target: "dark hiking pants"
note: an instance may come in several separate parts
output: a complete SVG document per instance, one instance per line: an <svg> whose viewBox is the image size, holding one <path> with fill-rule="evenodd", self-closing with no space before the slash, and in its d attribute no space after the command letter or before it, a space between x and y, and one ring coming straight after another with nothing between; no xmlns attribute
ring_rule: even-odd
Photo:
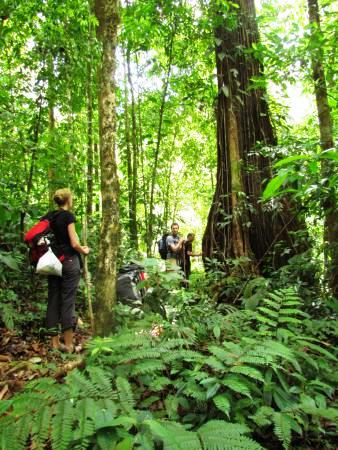
<svg viewBox="0 0 338 450"><path fill-rule="evenodd" d="M52 276L48 276L48 302L46 322L46 326L50 334L58 334L60 322L63 331L70 329L75 329L76 324L75 309L75 303L76 295L80 279L80 263L78 255L75 255L71 257L67 257L63 262L62 273L62 277Z"/></svg>

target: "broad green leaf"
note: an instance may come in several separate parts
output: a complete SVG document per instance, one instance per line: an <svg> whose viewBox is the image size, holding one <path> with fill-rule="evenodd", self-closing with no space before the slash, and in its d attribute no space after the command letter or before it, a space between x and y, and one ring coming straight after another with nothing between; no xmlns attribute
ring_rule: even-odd
<svg viewBox="0 0 338 450"><path fill-rule="evenodd" d="M262 197L264 201L265 201L271 198L276 194L278 190L284 183L287 179L289 175L289 172L278 175L269 182L264 191Z"/></svg>

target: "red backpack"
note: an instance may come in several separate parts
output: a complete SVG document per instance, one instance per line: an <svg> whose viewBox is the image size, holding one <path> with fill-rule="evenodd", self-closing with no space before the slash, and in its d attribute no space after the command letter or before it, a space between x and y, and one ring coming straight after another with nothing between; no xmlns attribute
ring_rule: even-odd
<svg viewBox="0 0 338 450"><path fill-rule="evenodd" d="M55 235L52 228L52 223L56 218L59 214L57 213L40 221L27 231L24 238L25 243L29 246L29 251L30 261L33 266L36 266L41 256L43 256L47 251L50 246L55 250L56 240ZM64 260L64 255L59 255L57 254L58 258L61 262Z"/></svg>

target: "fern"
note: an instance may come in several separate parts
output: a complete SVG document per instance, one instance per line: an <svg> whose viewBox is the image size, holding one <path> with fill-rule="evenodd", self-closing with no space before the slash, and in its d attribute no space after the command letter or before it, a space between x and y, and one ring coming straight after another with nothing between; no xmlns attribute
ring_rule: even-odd
<svg viewBox="0 0 338 450"><path fill-rule="evenodd" d="M218 395L213 398L213 401L216 407L225 414L229 417L230 414L231 404L228 398L224 395Z"/></svg>
<svg viewBox="0 0 338 450"><path fill-rule="evenodd" d="M263 376L260 371L252 367L239 365L235 365L237 366L233 366L230 370L230 372L234 373L238 373L246 376L255 380L260 380L258 381L264 382L264 380Z"/></svg>
<svg viewBox="0 0 338 450"><path fill-rule="evenodd" d="M37 410L35 414L33 419L32 434L32 440L34 444L37 448L44 448L44 445L47 441L49 437L49 432L52 414L52 409L48 405Z"/></svg>
<svg viewBox="0 0 338 450"><path fill-rule="evenodd" d="M56 404L54 411L54 416L52 420L52 432L51 434L53 450L67 450L72 439L72 426L74 419L73 403L69 400L65 400L60 402Z"/></svg>
<svg viewBox="0 0 338 450"><path fill-rule="evenodd" d="M223 372L226 368L226 366L215 357L211 356L207 358L206 358L204 362L206 364L214 370Z"/></svg>
<svg viewBox="0 0 338 450"><path fill-rule="evenodd" d="M79 441L81 445L80 448L84 450L88 447L89 442L88 438L92 436L95 432L95 428L93 419L96 415L98 410L98 405L94 400L90 398L86 398L79 401L76 405L76 415L77 425L73 437L72 441Z"/></svg>
<svg viewBox="0 0 338 450"><path fill-rule="evenodd" d="M87 367L87 371L90 377L90 381L93 385L95 387L95 391L96 395L106 398L115 399L117 398L116 393L113 392L112 385L112 374L108 373L107 370L108 369L104 370L98 367Z"/></svg>
<svg viewBox="0 0 338 450"><path fill-rule="evenodd" d="M116 385L121 406L124 411L128 413L133 413L135 402L134 397L131 386L126 378L118 377L116 380Z"/></svg>
<svg viewBox="0 0 338 450"><path fill-rule="evenodd" d="M245 425L239 424L229 423L217 420L213 420L208 422L198 429L197 433L202 443L205 450L257 450L262 449L260 445L244 435L250 431Z"/></svg>
<svg viewBox="0 0 338 450"><path fill-rule="evenodd" d="M299 317L308 317L300 308L301 306L301 301L294 288L287 288L268 293L266 297L262 301L262 305L257 308L256 316L255 317L259 324L259 331L264 334L267 333L276 334L282 324L289 325L287 324L296 325L301 323Z"/></svg>
<svg viewBox="0 0 338 450"><path fill-rule="evenodd" d="M1 450L15 449L18 450L24 450L26 447L19 443L18 436L16 432L16 421L13 417L9 416L1 417L0 428L0 446Z"/></svg>
<svg viewBox="0 0 338 450"><path fill-rule="evenodd" d="M163 362L158 360L146 360L144 361L138 362L138 363L134 365L131 371L132 376L133 375L137 375L149 373L154 373L157 371L161 371L165 369L165 366Z"/></svg>
<svg viewBox="0 0 338 450"><path fill-rule="evenodd" d="M163 446L164 450L203 450L197 434L193 432L186 430L181 424L174 422L157 421L153 420L149 420L145 422L150 429L153 436L163 442Z"/></svg>
<svg viewBox="0 0 338 450"><path fill-rule="evenodd" d="M99 396L99 389L91 382L87 379L83 372L81 372L77 369L74 369L66 378L67 384L71 386L73 390L76 394L80 393L85 396L92 397Z"/></svg>
<svg viewBox="0 0 338 450"><path fill-rule="evenodd" d="M156 391L161 391L165 388L164 387L169 385L172 384L172 380L169 378L162 376L158 376L150 379L149 385L153 391L158 392Z"/></svg>
<svg viewBox="0 0 338 450"><path fill-rule="evenodd" d="M290 445L291 439L291 422L289 416L286 414L281 412L279 413L274 413L273 417L274 429L275 435L282 441L284 449L288 449Z"/></svg>
<svg viewBox="0 0 338 450"><path fill-rule="evenodd" d="M235 392L251 398L251 394L250 389L246 383L245 380L241 379L239 376L233 375L227 375L223 380L221 380L222 384L231 390Z"/></svg>

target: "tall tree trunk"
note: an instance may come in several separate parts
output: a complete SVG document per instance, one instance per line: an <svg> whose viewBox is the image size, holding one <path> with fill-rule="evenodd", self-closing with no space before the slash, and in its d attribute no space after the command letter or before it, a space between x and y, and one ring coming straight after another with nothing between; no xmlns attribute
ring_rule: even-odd
<svg viewBox="0 0 338 450"><path fill-rule="evenodd" d="M171 148L171 150L169 156L170 160L166 187L163 201L164 205L163 222L161 225L163 231L168 229L168 224L170 213L170 193L172 182L171 180L172 176L172 156L175 152L176 139L178 130L178 128L176 125L174 132Z"/></svg>
<svg viewBox="0 0 338 450"><path fill-rule="evenodd" d="M320 144L323 151L334 148L333 130L331 113L328 101L328 97L326 80L323 61L324 61L322 48L320 44L322 35L318 0L308 0L308 10L311 35L313 41L312 56L312 68L315 94L318 113L320 134ZM330 188L327 186L328 190L328 194L323 202L324 213L325 215L324 233L325 249L328 259L328 273L329 283L334 295L338 298L338 211L334 187ZM324 179L328 179L332 173L333 169L331 162L323 160L322 165L322 174Z"/></svg>
<svg viewBox="0 0 338 450"><path fill-rule="evenodd" d="M261 156L259 146L276 144L276 139L271 125L266 97L266 91L261 88L252 88L251 79L262 75L262 67L252 54L246 51L259 41L253 0L236 0L232 3L239 5L232 12L232 23L226 23L216 8L214 12L215 26L216 58L218 89L216 117L217 121L217 151L218 159L216 189L203 240L203 252L206 257L216 257L223 260L229 258L241 258L247 262L247 270L255 273L257 265L252 262L261 261L276 239L285 241L290 247L294 245L287 231L299 226L285 204L281 211L268 212L264 211L259 201L263 182L271 177L271 166L269 158Z"/></svg>
<svg viewBox="0 0 338 450"><path fill-rule="evenodd" d="M132 148L133 152L132 163L133 168L132 173L133 173L132 182L132 197L131 195L132 203L132 231L132 239L135 249L138 250L138 238L137 215L137 195L138 185L137 181L138 169L138 156L137 133L136 111L134 89L132 79L130 61L130 51L128 48L127 53L127 67L128 79L131 96L131 105L132 127Z"/></svg>
<svg viewBox="0 0 338 450"><path fill-rule="evenodd" d="M142 191L144 211L145 234L145 241L147 241L148 225L148 216L149 196L149 192L147 180L145 174L145 166L144 157L142 124L141 109L141 100L139 95L138 100L138 121L139 141L139 145L140 163L141 169Z"/></svg>
<svg viewBox="0 0 338 450"><path fill-rule="evenodd" d="M126 64L124 64L124 114L125 136L126 150L127 172L128 203L129 229L130 242L134 241L133 240L133 200L132 196L133 186L133 170L132 165L131 144L130 133L129 110L129 94L128 90L127 81L128 76L127 73Z"/></svg>
<svg viewBox="0 0 338 450"><path fill-rule="evenodd" d="M99 146L96 141L95 143L94 141L94 169L95 181L95 185L98 185L100 182L100 153ZM95 201L95 211L100 214L101 208L101 199L100 195L97 195Z"/></svg>
<svg viewBox="0 0 338 450"><path fill-rule="evenodd" d="M91 56L87 63L87 198L86 207L87 219L90 230L91 226L91 222L93 210L93 190L94 164L93 141L93 106L92 77L92 62ZM91 33L91 30L88 31Z"/></svg>
<svg viewBox="0 0 338 450"><path fill-rule="evenodd" d="M55 170L55 165L53 155L55 152L55 139L54 135L55 131L55 122L54 107L53 100L49 99L48 111L49 115L49 124L48 128L49 132L49 146L50 146L49 150L51 154L50 163L48 169L48 182L49 204L49 208L53 210L54 204L53 198L54 196L54 192L56 187L56 183L55 179L56 175Z"/></svg>
<svg viewBox="0 0 338 450"><path fill-rule="evenodd" d="M54 208L54 203L53 198L56 187L56 167L55 158L56 154L55 143L55 116L54 112L55 102L55 93L54 58L51 52L48 57L48 71L49 73L47 97L48 97L48 117L49 145L49 154L50 156L48 170L48 192L49 208L52 209Z"/></svg>
<svg viewBox="0 0 338 450"><path fill-rule="evenodd" d="M113 311L116 300L116 259L119 241L119 184L117 173L115 150L116 142L116 86L115 82L117 34L119 19L119 0L95 0L95 13L98 20L98 36L102 44L102 54L99 72L99 123L101 167L102 216L96 278L95 327L95 334L102 336L107 335L112 331L113 319Z"/></svg>
<svg viewBox="0 0 338 450"><path fill-rule="evenodd" d="M169 45L169 51L167 71L163 86L162 96L159 114L159 121L157 133L157 137L155 150L154 155L154 160L151 178L150 196L149 213L148 225L147 242L147 256L151 256L152 252L153 231L154 219L154 199L155 187L157 178L157 174L158 162L160 152L160 148L162 137L162 131L163 119L166 101L166 98L168 90L172 66L173 48L174 38L176 31L176 25L174 21L171 37Z"/></svg>

